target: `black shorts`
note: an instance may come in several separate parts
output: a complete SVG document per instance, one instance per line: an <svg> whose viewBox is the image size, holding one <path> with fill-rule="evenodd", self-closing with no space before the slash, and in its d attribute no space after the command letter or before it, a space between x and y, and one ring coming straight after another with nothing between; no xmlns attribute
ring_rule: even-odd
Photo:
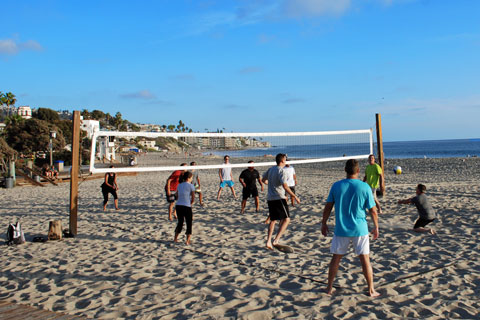
<svg viewBox="0 0 480 320"><path fill-rule="evenodd" d="M284 199L279 199L281 200L277 200L267 201L269 210L269 217L271 221L278 220L282 220L290 217L287 201Z"/></svg>
<svg viewBox="0 0 480 320"><path fill-rule="evenodd" d="M249 198L250 196L254 197L258 197L258 190L255 186L255 188L243 188L242 193L242 199L245 200Z"/></svg>
<svg viewBox="0 0 480 320"><path fill-rule="evenodd" d="M176 191L171 191L169 196L166 192L166 199L168 203L173 203L177 200L177 196Z"/></svg>
<svg viewBox="0 0 480 320"><path fill-rule="evenodd" d="M296 194L295 190L295 186L289 186L290 190L295 194Z"/></svg>
<svg viewBox="0 0 480 320"><path fill-rule="evenodd" d="M108 195L109 193L112 194L115 200L119 198L118 197L116 189L109 187L105 185L102 185L102 191L104 198L105 201L109 200L108 199Z"/></svg>
<svg viewBox="0 0 480 320"><path fill-rule="evenodd" d="M419 227L424 227L435 220L435 219L430 220L428 219L419 218L416 222L413 228L414 229L421 228Z"/></svg>

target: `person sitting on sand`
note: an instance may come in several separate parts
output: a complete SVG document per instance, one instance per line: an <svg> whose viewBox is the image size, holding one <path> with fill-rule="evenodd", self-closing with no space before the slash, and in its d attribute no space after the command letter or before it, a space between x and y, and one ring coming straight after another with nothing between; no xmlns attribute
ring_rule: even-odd
<svg viewBox="0 0 480 320"><path fill-rule="evenodd" d="M179 179L181 176L185 171L186 170L176 170L171 174L167 180L165 187L166 197L167 201L169 204L168 212L169 216L169 220L172 221L173 219L173 215L176 219L177 217L176 213L174 209L175 204L177 187L178 187L179 183ZM182 166L186 166L186 162L179 165Z"/></svg>
<svg viewBox="0 0 480 320"><path fill-rule="evenodd" d="M176 193L177 199L176 209L178 220L175 230L174 242L178 242L178 237L183 227L184 219L186 223L186 244L189 245L191 240L192 230L192 222L193 218L192 207L195 197L195 188L192 184L192 180L193 176L192 172L187 171L182 174Z"/></svg>
<svg viewBox="0 0 480 320"><path fill-rule="evenodd" d="M199 177L198 172L197 170L192 170L190 171L194 174L193 175L192 181L195 188L195 193L197 193L199 197L199 202L200 206L204 207L203 201L203 197L201 189L201 185ZM190 164L190 166L195 166L197 162L193 161Z"/></svg>
<svg viewBox="0 0 480 320"><path fill-rule="evenodd" d="M116 211L117 210L119 210L118 203L118 197L117 192L118 188L117 181L117 177L116 173L111 172L113 173L106 173L105 175L104 182L101 187L102 189L102 193L104 198L103 205L103 211L105 211L108 200L108 196L110 192L114 198L114 202ZM110 168L114 168L114 166L110 164Z"/></svg>
<svg viewBox="0 0 480 320"><path fill-rule="evenodd" d="M50 179L52 178L52 173L50 169L50 166L49 165L45 163L42 168L42 175Z"/></svg>
<svg viewBox="0 0 480 320"><path fill-rule="evenodd" d="M347 252L350 243L354 245L355 254L359 256L363 272L367 282L369 294L372 298L381 295L374 289L373 278L373 270L370 263L369 254L369 236L368 225L366 219L366 209L371 215L374 223L373 236L373 240L377 240L379 233L378 216L374 199L370 187L366 183L358 180L359 170L358 160L351 159L346 162L345 170L348 178L335 182L331 187L323 213L321 232L326 237L329 230L327 225L327 221L334 205L335 207L335 228L330 250L333 255L330 263L328 275L327 294L333 294L333 282L337 273L341 259Z"/></svg>
<svg viewBox="0 0 480 320"><path fill-rule="evenodd" d="M286 230L287 227L290 222L290 216L285 193L287 193L294 198L300 204L300 199L289 189L287 182L287 177L283 171L286 161L286 155L281 153L276 155L276 161L277 165L270 168L263 174L262 182L268 184L267 202L269 210L269 217L265 223L269 223L266 247L270 250L273 250L273 246L279 245L279 240ZM277 221L280 221L277 234L272 243L273 232Z"/></svg>
<svg viewBox="0 0 480 320"><path fill-rule="evenodd" d="M58 179L59 173L55 168L56 167L51 167L51 174L52 178L57 179Z"/></svg>
<svg viewBox="0 0 480 320"><path fill-rule="evenodd" d="M423 233L428 232L431 234L435 234L435 230L432 228L425 228L425 226L434 221L436 217L436 214L427 197L425 194L426 190L426 186L422 184L418 184L416 191L416 196L412 198L398 201L398 204L414 204L418 211L419 217L415 223L413 230L416 232Z"/></svg>
<svg viewBox="0 0 480 320"><path fill-rule="evenodd" d="M373 195L376 205L378 214L382 214L382 212L379 201L377 197L377 192L378 188L382 195L385 191L385 182L383 173L382 169L379 165L375 163L375 157L372 153L368 158L369 164L365 170L365 175L363 181L367 183L371 187Z"/></svg>
<svg viewBox="0 0 480 320"><path fill-rule="evenodd" d="M224 187L228 185L231 190L233 195L235 199L237 198L233 187L234 185L232 172L232 168L230 167L219 168L220 186L217 195L217 200L219 200L221 194ZM228 166L230 157L226 154L224 157L224 164Z"/></svg>
<svg viewBox="0 0 480 320"><path fill-rule="evenodd" d="M261 180L259 172L253 167L254 160L251 160L247 162L253 165L242 171L239 177L239 180L243 187L242 194L241 213L244 214L247 200L251 195L255 200L256 212L259 212L259 197L258 190L256 185L257 179L261 187L261 191L263 192L264 188L263 184Z"/></svg>

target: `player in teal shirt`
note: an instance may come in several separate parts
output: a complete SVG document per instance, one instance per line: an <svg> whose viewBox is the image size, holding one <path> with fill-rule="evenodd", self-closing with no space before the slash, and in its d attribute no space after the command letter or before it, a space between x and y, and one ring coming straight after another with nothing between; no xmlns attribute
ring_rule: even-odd
<svg viewBox="0 0 480 320"><path fill-rule="evenodd" d="M335 235L345 237L356 237L368 235L368 225L366 219L366 211L376 205L370 187L365 183L357 179L347 179L349 178L335 182L331 188L329 195L327 199L327 203L335 203L335 214L336 222L334 232Z"/></svg>
<svg viewBox="0 0 480 320"><path fill-rule="evenodd" d="M373 270L370 263L369 255L370 251L369 246L369 238L368 225L366 219L366 210L369 210L374 223L373 236L373 240L378 238L379 231L378 220L375 202L370 187L364 182L358 180L359 172L359 165L356 159L351 159L346 162L345 169L348 178L335 182L331 188L323 214L321 233L326 237L329 230L327 225L327 221L335 205L335 227L331 247L332 259L330 263L328 276L327 293L332 295L333 289L333 282L339 267L341 258L346 254L351 242L352 243L356 254L359 256L363 272L366 279L370 296L375 297L381 295L374 289L373 278Z"/></svg>

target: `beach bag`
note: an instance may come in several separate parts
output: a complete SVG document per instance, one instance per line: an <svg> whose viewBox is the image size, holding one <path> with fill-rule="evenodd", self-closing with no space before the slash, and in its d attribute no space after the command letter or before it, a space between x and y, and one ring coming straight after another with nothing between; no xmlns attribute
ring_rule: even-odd
<svg viewBox="0 0 480 320"><path fill-rule="evenodd" d="M53 220L55 221L50 221L49 224L48 240L61 240L62 238L62 225L60 220Z"/></svg>
<svg viewBox="0 0 480 320"><path fill-rule="evenodd" d="M17 224L9 224L7 231L7 235L6 236L8 245L15 244L20 244L25 243L25 239L23 231L19 222L15 223Z"/></svg>

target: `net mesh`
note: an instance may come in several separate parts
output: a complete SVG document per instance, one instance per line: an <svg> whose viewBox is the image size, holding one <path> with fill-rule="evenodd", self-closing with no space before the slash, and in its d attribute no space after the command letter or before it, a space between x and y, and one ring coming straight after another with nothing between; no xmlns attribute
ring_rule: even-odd
<svg viewBox="0 0 480 320"><path fill-rule="evenodd" d="M231 159L228 166L234 168L249 167L248 160L254 160L256 167L275 165L275 155L279 153L287 154L289 163L294 164L312 163L343 160L352 158L359 159L367 158L373 151L372 129L365 130L302 132L253 133L199 133L98 131L93 134L90 167L91 173L112 172L140 172L159 171L217 169L225 166L222 161L224 155L229 155ZM107 149L114 155L117 163L114 168L107 168L104 155ZM187 166L180 167L180 163L188 163L192 161L198 162L195 167ZM141 152L139 145L150 151ZM159 149L152 152L153 148Z"/></svg>

